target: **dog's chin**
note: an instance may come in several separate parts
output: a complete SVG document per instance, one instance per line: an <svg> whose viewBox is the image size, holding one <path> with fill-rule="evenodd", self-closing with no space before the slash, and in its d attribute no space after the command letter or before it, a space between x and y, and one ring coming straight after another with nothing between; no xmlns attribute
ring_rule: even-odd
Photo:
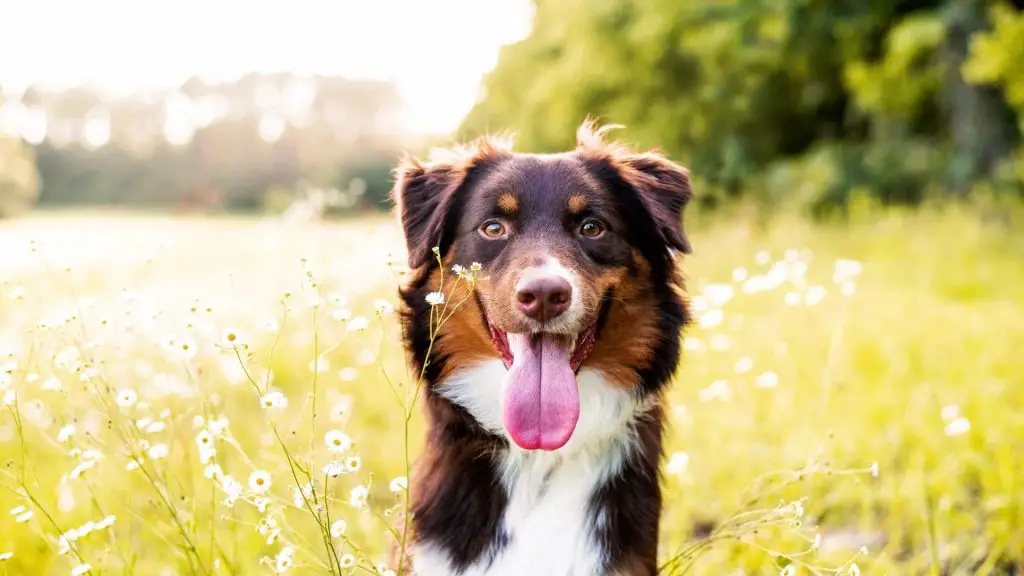
<svg viewBox="0 0 1024 576"><path fill-rule="evenodd" d="M488 322L488 326L494 348L507 369L512 367L515 360L515 356L509 342L509 335L520 336L531 339L538 338L546 338L557 342L569 350L569 363L573 372L577 372L589 355L593 348L597 338L597 322L596 320L577 332L549 332L542 329L528 332L510 332Z"/></svg>

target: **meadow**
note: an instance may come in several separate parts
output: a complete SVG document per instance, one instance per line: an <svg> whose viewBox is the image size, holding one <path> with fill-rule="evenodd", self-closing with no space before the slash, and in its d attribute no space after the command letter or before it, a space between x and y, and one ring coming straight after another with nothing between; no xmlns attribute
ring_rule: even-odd
<svg viewBox="0 0 1024 576"><path fill-rule="evenodd" d="M41 213L0 224L0 574L101 574L398 573L387 552L401 536L409 465L422 445L416 378L406 367L393 312L405 262L402 239L391 217L294 224L272 219ZM664 470L665 506L661 547L665 574L1021 574L1024 568L1024 239L1001 219L983 219L968 209L879 210L844 223L814 224L800 218L687 217L696 253L683 261L696 320L685 334L685 357L667 401L671 419Z"/></svg>

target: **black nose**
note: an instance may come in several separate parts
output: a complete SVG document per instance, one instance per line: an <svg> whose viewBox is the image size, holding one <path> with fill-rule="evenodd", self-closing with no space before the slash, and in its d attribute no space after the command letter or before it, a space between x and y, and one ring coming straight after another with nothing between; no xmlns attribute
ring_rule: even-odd
<svg viewBox="0 0 1024 576"><path fill-rule="evenodd" d="M557 317L566 311L570 306L572 294L572 289L568 281L558 275L546 275L544 276L536 276L522 282L518 285L515 295L516 304L523 313L530 318L542 322L546 322Z"/></svg>

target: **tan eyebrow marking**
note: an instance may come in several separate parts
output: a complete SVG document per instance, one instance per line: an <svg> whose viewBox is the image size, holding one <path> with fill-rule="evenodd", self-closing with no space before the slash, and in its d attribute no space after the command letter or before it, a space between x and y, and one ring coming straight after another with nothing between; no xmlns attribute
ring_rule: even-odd
<svg viewBox="0 0 1024 576"><path fill-rule="evenodd" d="M568 200L568 208L571 213L579 213L585 210L587 206L587 198L581 194L572 194Z"/></svg>
<svg viewBox="0 0 1024 576"><path fill-rule="evenodd" d="M513 214L517 212L519 207L517 197L510 192L504 192L498 197L497 205L501 210L509 214Z"/></svg>

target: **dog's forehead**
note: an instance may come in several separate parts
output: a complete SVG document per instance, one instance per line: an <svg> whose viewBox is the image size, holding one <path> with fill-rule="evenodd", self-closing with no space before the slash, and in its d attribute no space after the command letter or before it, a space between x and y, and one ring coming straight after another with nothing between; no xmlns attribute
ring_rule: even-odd
<svg viewBox="0 0 1024 576"><path fill-rule="evenodd" d="M603 187L574 154L517 154L486 176L477 188L477 195L491 203L498 203L504 195L506 200L510 197L523 208L558 205L563 208L570 197L579 195L590 197L603 194Z"/></svg>

